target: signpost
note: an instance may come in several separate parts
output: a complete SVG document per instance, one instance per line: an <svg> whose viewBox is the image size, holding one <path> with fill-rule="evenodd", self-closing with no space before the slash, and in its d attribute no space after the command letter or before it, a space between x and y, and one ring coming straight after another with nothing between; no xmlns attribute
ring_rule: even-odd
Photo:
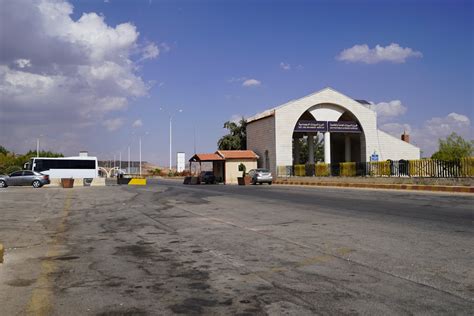
<svg viewBox="0 0 474 316"><path fill-rule="evenodd" d="M177 172L183 172L185 169L185 153L183 152L178 152L177 155Z"/></svg>

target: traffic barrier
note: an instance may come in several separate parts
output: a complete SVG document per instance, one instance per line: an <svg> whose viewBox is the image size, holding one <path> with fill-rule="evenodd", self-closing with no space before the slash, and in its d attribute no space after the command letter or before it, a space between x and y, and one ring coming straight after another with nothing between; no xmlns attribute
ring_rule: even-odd
<svg viewBox="0 0 474 316"><path fill-rule="evenodd" d="M90 186L105 186L106 184L106 179L104 178L93 178L92 182L91 182Z"/></svg>
<svg viewBox="0 0 474 316"><path fill-rule="evenodd" d="M129 181L128 185L146 185L147 183L146 179L145 178L141 179L143 178L133 178Z"/></svg>

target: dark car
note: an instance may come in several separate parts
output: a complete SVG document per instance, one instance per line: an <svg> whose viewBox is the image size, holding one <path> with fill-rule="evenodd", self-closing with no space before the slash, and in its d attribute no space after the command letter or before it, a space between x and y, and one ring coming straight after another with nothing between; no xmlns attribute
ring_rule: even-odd
<svg viewBox="0 0 474 316"><path fill-rule="evenodd" d="M0 175L0 188L11 186L32 186L35 188L39 188L46 184L50 184L49 176L35 171L27 170L18 171L14 172L9 175Z"/></svg>
<svg viewBox="0 0 474 316"><path fill-rule="evenodd" d="M200 179L201 183L210 184L215 184L216 182L216 178L213 172L211 171L203 171L202 173L201 171Z"/></svg>
<svg viewBox="0 0 474 316"><path fill-rule="evenodd" d="M268 169L258 168L260 169L254 169L250 170L248 174L252 179L253 180L251 180L254 185L258 183L260 184L264 183L268 183L270 186L272 183L273 179L272 175Z"/></svg>

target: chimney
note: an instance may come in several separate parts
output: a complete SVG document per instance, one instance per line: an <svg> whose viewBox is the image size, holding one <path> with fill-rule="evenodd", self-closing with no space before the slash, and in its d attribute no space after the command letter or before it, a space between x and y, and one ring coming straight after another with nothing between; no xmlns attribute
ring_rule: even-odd
<svg viewBox="0 0 474 316"><path fill-rule="evenodd" d="M404 131L404 132L401 136L401 140L406 142L409 143L410 143L409 136L410 135L406 133L406 131Z"/></svg>

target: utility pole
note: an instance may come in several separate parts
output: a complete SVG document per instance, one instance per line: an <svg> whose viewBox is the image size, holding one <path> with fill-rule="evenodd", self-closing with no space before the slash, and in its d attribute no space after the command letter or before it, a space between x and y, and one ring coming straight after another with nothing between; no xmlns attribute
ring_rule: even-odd
<svg viewBox="0 0 474 316"><path fill-rule="evenodd" d="M172 168L172 117L173 116L169 115L169 168L170 172Z"/></svg>
<svg viewBox="0 0 474 316"><path fill-rule="evenodd" d="M119 153L119 170L121 170L121 163L122 159L121 154L121 150Z"/></svg>
<svg viewBox="0 0 474 316"><path fill-rule="evenodd" d="M141 177L142 174L142 157L141 142L141 136L139 139L139 173Z"/></svg>
<svg viewBox="0 0 474 316"><path fill-rule="evenodd" d="M128 146L128 174L130 174L130 146Z"/></svg>
<svg viewBox="0 0 474 316"><path fill-rule="evenodd" d="M36 149L37 153L37 157L39 157L39 138L37 138L37 151Z"/></svg>

